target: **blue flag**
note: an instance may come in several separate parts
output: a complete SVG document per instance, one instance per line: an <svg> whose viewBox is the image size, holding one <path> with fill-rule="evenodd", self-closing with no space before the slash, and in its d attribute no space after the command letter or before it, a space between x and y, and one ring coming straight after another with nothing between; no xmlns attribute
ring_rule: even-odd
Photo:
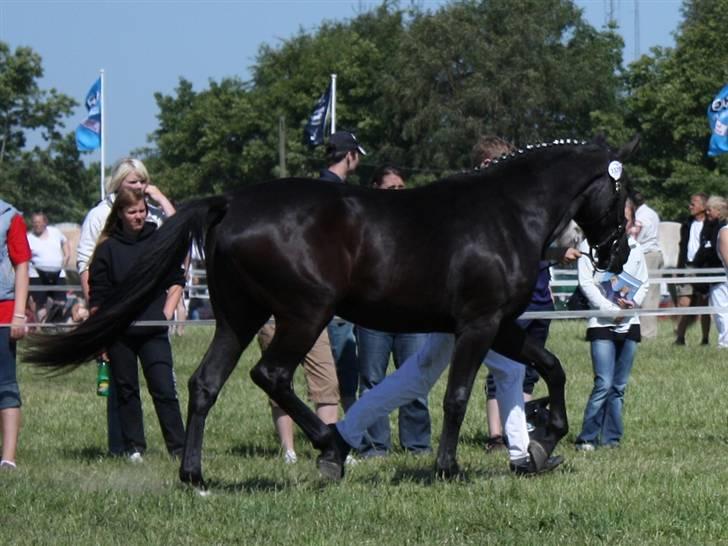
<svg viewBox="0 0 728 546"><path fill-rule="evenodd" d="M93 151L101 146L101 79L99 78L93 84L87 94L85 101L85 105L88 113L86 119L76 128L76 137L77 149L80 151Z"/></svg>
<svg viewBox="0 0 728 546"><path fill-rule="evenodd" d="M331 96L331 86L330 84L324 94L318 100L312 113L304 129L304 140L309 146L314 147L323 144L324 140L325 121L330 104Z"/></svg>
<svg viewBox="0 0 728 546"><path fill-rule="evenodd" d="M713 157L728 152L728 85L725 85L713 100L708 108L707 114L709 123L711 130L711 135L708 152L708 156Z"/></svg>

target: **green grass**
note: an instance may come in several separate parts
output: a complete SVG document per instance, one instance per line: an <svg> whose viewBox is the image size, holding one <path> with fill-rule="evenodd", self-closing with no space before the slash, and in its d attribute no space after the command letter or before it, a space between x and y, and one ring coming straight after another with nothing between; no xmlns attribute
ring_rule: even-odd
<svg viewBox="0 0 728 546"><path fill-rule="evenodd" d="M17 471L0 473L0 544L529 544L727 544L725 508L728 504L726 452L728 411L723 396L728 379L727 355L712 347L700 347L692 336L687 347L673 348L670 323L661 321L661 338L641 344L626 397L625 416L626 435L621 449L577 454L572 447L592 381L587 342L583 342L584 322L558 321L553 323L549 347L562 359L568 374L567 394L571 431L558 450L567 460L558 471L534 479L514 478L508 471L505 453L485 454L484 374L480 373L461 436L458 458L467 476L462 481L444 482L433 479L433 457L414 457L399 453L383 460L365 461L350 469L341 484L321 482L314 465L315 453L300 433L296 438L299 463L288 467L282 461L264 395L247 377L259 351L251 344L208 417L203 464L213 495L204 499L177 483L177 466L166 455L150 399L144 396L148 451L141 466L105 456L105 402L95 395L95 368L88 365L60 378L48 379L26 365L19 366L24 416ZM205 349L213 329L197 327L174 339L176 366L184 413L187 399L186 382ZM444 381L439 382L430 396L435 440L439 438Z"/></svg>

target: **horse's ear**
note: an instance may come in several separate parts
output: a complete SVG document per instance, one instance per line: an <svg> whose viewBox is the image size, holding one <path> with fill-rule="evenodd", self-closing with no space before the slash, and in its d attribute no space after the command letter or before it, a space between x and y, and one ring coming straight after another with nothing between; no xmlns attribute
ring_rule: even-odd
<svg viewBox="0 0 728 546"><path fill-rule="evenodd" d="M640 139L639 134L635 134L631 141L621 147L618 152L617 156L622 162L634 154L639 147Z"/></svg>
<svg viewBox="0 0 728 546"><path fill-rule="evenodd" d="M598 133L593 137L592 142L600 147L608 147L608 143L606 137L602 132Z"/></svg>

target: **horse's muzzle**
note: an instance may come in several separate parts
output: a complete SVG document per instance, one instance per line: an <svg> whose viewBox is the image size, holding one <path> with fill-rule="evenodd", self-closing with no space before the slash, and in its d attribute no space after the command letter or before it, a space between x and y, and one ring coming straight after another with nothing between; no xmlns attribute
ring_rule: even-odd
<svg viewBox="0 0 728 546"><path fill-rule="evenodd" d="M605 256L599 255L598 258L598 264L599 268L615 273L621 273L630 253L627 236L628 235L624 234L621 237L614 241L614 243L610 246L609 251Z"/></svg>

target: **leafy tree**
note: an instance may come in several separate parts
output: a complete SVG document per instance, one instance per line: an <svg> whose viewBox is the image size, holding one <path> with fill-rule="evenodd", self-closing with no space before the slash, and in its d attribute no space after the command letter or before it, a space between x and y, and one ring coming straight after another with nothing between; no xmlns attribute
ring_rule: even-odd
<svg viewBox="0 0 728 546"><path fill-rule="evenodd" d="M706 115L707 108L717 91L728 82L728 54L720 46L724 38L724 29L728 23L728 0L685 0L682 9L684 19L676 32L676 44L674 48L655 48L629 67L626 74L625 115L624 122L627 129L641 134L641 148L636 183L666 219L684 217L690 194L700 191L723 194L728 180L725 173L728 167L728 157L710 158L706 155L710 133Z"/></svg>
<svg viewBox="0 0 728 546"><path fill-rule="evenodd" d="M52 222L81 220L86 209L90 203L91 174L83 165L76 150L73 135L60 132L64 127L63 118L69 115L76 103L71 98L59 93L55 89L41 90L37 81L43 74L40 57L29 48L21 47L12 52L7 44L0 42L0 195L26 213L36 210L46 210ZM45 149L35 145L31 150L27 146L27 136L32 131L36 131L46 144Z"/></svg>
<svg viewBox="0 0 728 546"><path fill-rule="evenodd" d="M496 0L487 2L465 0L446 5L435 13L417 14L398 52L398 68L387 85L388 103L398 105L392 113L394 123L401 126L411 164L418 168L457 169L469 166L469 151L480 133L494 133L519 144L559 138L592 136L591 111L613 112L616 108L619 80L616 74L621 64L621 39L613 32L598 32L583 20L580 10L569 0Z"/></svg>

